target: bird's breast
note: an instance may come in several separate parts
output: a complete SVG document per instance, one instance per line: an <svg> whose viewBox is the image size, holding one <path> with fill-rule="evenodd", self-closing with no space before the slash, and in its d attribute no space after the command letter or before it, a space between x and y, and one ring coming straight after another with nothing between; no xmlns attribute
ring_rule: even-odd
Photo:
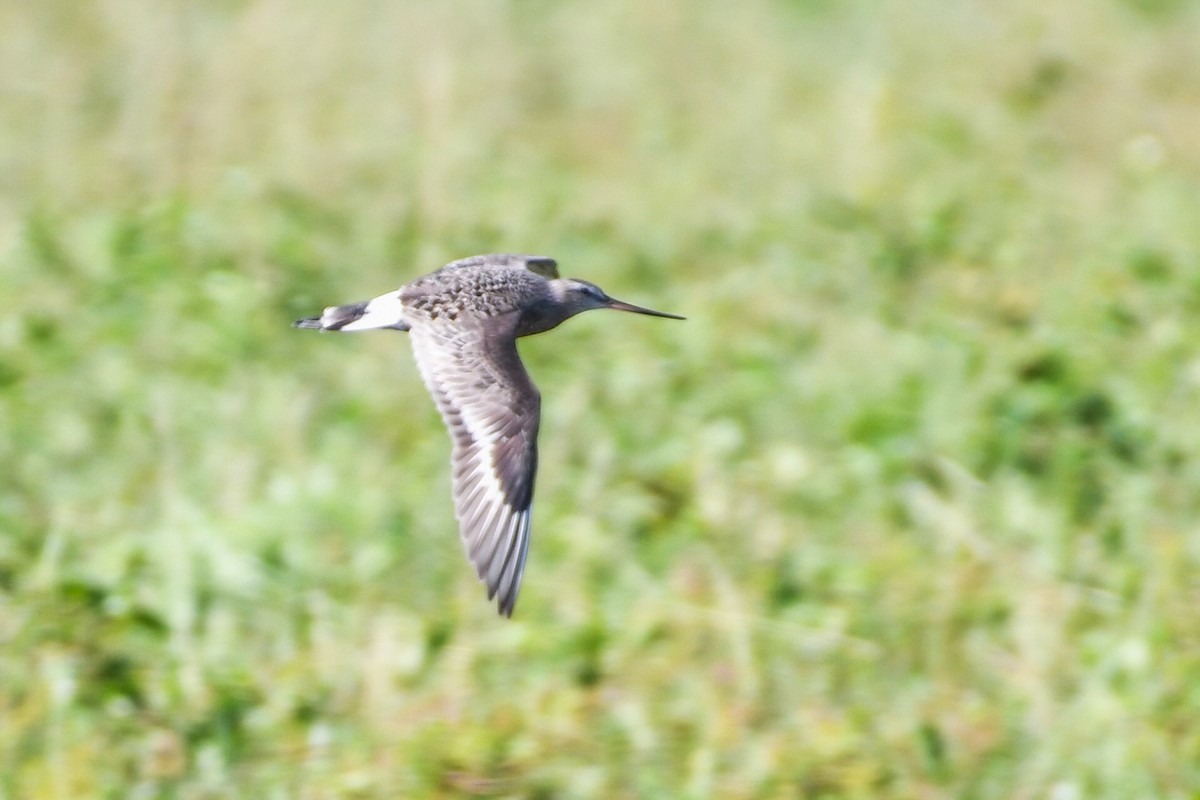
<svg viewBox="0 0 1200 800"><path fill-rule="evenodd" d="M554 306L548 303L544 304L538 303L523 309L517 326L516 335L520 337L536 334L552 329L558 325L566 318L559 314Z"/></svg>

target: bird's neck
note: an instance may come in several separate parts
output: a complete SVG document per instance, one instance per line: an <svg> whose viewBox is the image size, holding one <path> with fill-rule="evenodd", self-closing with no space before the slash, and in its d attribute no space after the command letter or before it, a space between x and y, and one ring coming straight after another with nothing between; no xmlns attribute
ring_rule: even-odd
<svg viewBox="0 0 1200 800"><path fill-rule="evenodd" d="M552 302L548 301L533 304L523 310L518 322L516 335L519 337L531 335L547 331L557 326L574 314Z"/></svg>

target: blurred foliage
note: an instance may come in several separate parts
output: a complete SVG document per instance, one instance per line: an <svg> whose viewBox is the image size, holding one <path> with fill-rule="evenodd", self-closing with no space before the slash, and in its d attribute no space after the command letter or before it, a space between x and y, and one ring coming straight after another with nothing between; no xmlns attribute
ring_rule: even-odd
<svg viewBox="0 0 1200 800"><path fill-rule="evenodd" d="M0 5L0 775L0 798L433 797L1193 798L1200 790L1200 491L1200 103L1200 10L1178 0L1107 0L1089 4L884 2L315 3L106 1ZM455 540L446 466L448 442L399 335L317 336L289 330L292 318L383 292L454 257L487 251L542 251L621 298L689 315L683 324L594 313L521 346L545 399L534 545L515 619L496 619Z"/></svg>

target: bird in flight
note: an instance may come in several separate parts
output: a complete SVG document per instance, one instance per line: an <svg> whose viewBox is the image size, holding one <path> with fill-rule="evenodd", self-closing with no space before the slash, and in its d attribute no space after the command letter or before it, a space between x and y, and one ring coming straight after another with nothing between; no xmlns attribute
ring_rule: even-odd
<svg viewBox="0 0 1200 800"><path fill-rule="evenodd" d="M489 600L497 596L499 613L511 618L522 579L530 535L530 517L537 461L540 395L519 358L515 339L549 330L571 317L587 310L606 308L672 319L685 318L612 299L593 283L559 276L554 258L521 254L489 254L460 259L373 300L326 308L320 316L296 320L294 327L348 332L383 328L410 332L417 367L451 435L453 496L460 533L468 556L486 587Z"/></svg>

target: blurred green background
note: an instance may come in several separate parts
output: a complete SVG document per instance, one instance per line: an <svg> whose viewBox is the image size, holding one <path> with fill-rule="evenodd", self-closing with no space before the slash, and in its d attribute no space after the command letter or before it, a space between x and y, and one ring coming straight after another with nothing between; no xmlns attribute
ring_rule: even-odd
<svg viewBox="0 0 1200 800"><path fill-rule="evenodd" d="M1200 7L1182 0L1006 1L484 2L10 0L0 16L0 798L366 798L479 796L558 798L1197 798L1200 777ZM453 258L486 251L544 252L618 297L690 316L685 324L596 312L521 346L545 399L533 549L515 619L498 619L461 552L449 497L448 441L400 334L322 337L288 328L293 318L387 291Z"/></svg>

